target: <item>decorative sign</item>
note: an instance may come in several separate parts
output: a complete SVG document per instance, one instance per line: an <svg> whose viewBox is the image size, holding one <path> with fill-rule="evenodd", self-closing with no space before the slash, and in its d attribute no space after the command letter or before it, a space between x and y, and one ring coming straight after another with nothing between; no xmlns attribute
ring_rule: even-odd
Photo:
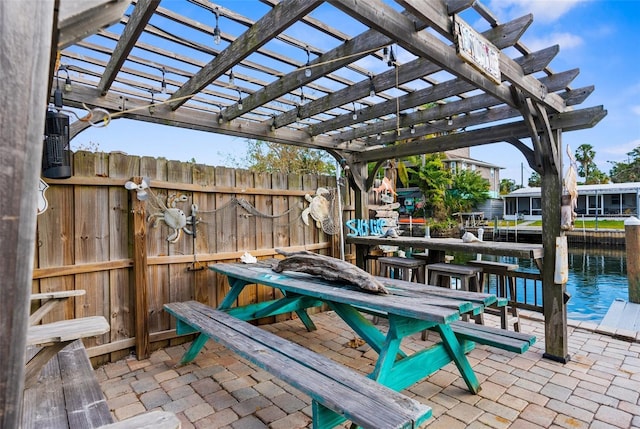
<svg viewBox="0 0 640 429"><path fill-rule="evenodd" d="M454 16L454 39L458 56L485 75L497 84L501 84L501 75L499 66L500 50L492 44L485 38L462 20L458 16Z"/></svg>
<svg viewBox="0 0 640 429"><path fill-rule="evenodd" d="M346 222L346 227L351 231L346 235L351 237L358 236L383 235L383 231L382 228L387 225L385 219L372 219L368 220L360 219L351 219Z"/></svg>
<svg viewBox="0 0 640 429"><path fill-rule="evenodd" d="M40 178L38 186L38 198L37 213L38 215L42 213L47 209L48 205L48 201L44 194L48 187L50 186Z"/></svg>

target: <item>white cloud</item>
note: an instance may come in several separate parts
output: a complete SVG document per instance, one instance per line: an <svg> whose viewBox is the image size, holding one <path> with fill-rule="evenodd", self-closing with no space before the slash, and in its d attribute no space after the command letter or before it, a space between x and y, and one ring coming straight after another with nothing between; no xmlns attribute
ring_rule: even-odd
<svg viewBox="0 0 640 429"><path fill-rule="evenodd" d="M527 38L525 41L526 46L533 51L535 51L546 48L553 45L559 45L563 51L580 46L583 42L583 39L579 36L569 33L563 32L561 33L552 33L540 38Z"/></svg>
<svg viewBox="0 0 640 429"><path fill-rule="evenodd" d="M526 14L532 13L535 21L548 23L555 21L564 15L569 11L581 3L583 3L587 0L490 0L490 9L501 15L509 18L509 19Z"/></svg>
<svg viewBox="0 0 640 429"><path fill-rule="evenodd" d="M635 148L640 147L640 138L623 144L616 145L603 147L598 149L598 152L602 152L611 155L619 161L626 158L626 154L634 150ZM615 161L612 158L611 161Z"/></svg>

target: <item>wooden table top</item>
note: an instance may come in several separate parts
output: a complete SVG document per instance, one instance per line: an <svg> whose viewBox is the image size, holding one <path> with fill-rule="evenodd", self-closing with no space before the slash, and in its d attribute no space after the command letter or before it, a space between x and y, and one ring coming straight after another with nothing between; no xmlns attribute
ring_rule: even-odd
<svg viewBox="0 0 640 429"><path fill-rule="evenodd" d="M346 237L346 242L350 244L374 246L379 245L409 247L416 249L424 249L451 252L476 253L491 255L516 257L534 259L543 259L543 244L486 241L467 243L463 242L462 239L452 238L433 238L400 236L396 238L392 238L376 236L364 236L352 237Z"/></svg>

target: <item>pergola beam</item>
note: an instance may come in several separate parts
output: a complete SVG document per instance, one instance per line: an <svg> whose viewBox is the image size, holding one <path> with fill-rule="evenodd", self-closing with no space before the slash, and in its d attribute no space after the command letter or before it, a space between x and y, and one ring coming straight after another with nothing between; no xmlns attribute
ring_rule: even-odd
<svg viewBox="0 0 640 429"><path fill-rule="evenodd" d="M203 89L219 77L227 70L275 37L288 27L317 7L323 1L319 0L284 0L275 7L233 42L213 60L199 71L171 96L170 109L175 110L185 103L189 97Z"/></svg>
<svg viewBox="0 0 640 429"><path fill-rule="evenodd" d="M503 102L515 107L509 88L504 83L497 85L457 56L454 47L446 44L435 36L427 32L419 32L414 30L413 20L399 13L386 4L379 0L371 0L365 3L357 0L329 0L333 5L376 30L395 38L400 45L417 56L428 58L449 72L472 83L474 86L491 94ZM566 108L562 99L546 92L537 79L525 77L522 69L509 58L501 52L500 57L500 66L503 77L524 91L532 98L557 112L563 112ZM423 19L418 16L415 20Z"/></svg>
<svg viewBox="0 0 640 429"><path fill-rule="evenodd" d="M145 26L160 3L160 0L138 0L131 16L112 54L99 83L98 88L103 95L109 89L115 78L137 41Z"/></svg>
<svg viewBox="0 0 640 429"><path fill-rule="evenodd" d="M487 127L482 129L466 131L428 139L423 139L398 145L365 151L354 155L354 159L365 162L371 162L379 160L397 158L427 153L441 152L466 147L471 147L500 142L513 138L531 138L530 129L524 121L519 121L506 124ZM601 106L549 115L549 123L552 130L574 131L593 127L599 121L606 116L606 110Z"/></svg>

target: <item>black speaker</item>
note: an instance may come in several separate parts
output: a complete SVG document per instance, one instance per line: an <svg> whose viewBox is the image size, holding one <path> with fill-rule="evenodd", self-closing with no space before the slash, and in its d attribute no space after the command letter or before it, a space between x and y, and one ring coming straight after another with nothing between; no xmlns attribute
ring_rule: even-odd
<svg viewBox="0 0 640 429"><path fill-rule="evenodd" d="M42 163L42 173L44 177L56 179L63 179L71 177L70 151L69 142L69 116L49 109L46 116Z"/></svg>

